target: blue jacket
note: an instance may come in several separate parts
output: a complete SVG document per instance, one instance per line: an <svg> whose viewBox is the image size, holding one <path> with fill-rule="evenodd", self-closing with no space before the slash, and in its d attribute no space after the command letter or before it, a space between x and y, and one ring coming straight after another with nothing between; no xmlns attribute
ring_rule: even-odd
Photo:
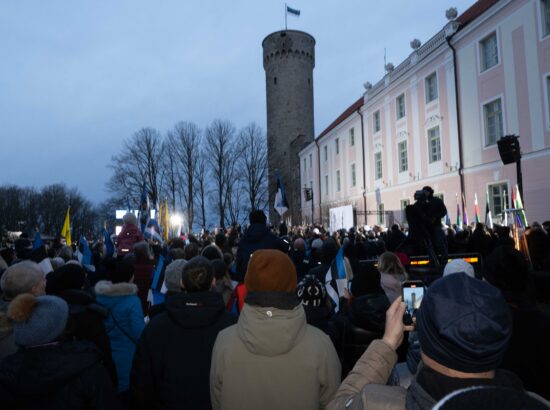
<svg viewBox="0 0 550 410"><path fill-rule="evenodd" d="M118 391L123 392L129 390L129 376L136 347L144 327L144 319L140 301L137 295L137 285L130 283L113 283L109 281L100 281L95 285L96 302L107 309L109 313L105 321L105 327L110 340L113 358L117 370L118 380Z"/></svg>

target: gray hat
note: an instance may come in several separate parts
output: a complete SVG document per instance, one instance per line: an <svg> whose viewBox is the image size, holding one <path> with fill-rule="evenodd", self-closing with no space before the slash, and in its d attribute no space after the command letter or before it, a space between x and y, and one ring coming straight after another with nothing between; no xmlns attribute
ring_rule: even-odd
<svg viewBox="0 0 550 410"><path fill-rule="evenodd" d="M62 299L58 297L48 295L35 297L30 294L22 294L15 298L10 304L8 311L8 315L15 320L14 327L14 340L16 345L24 347L28 347L40 345L52 342L61 335L65 328L67 323L69 311L67 303Z"/></svg>
<svg viewBox="0 0 550 410"><path fill-rule="evenodd" d="M172 262L166 267L165 276L165 285L168 291L173 292L181 292L181 283L183 267L188 263L185 259L177 259Z"/></svg>

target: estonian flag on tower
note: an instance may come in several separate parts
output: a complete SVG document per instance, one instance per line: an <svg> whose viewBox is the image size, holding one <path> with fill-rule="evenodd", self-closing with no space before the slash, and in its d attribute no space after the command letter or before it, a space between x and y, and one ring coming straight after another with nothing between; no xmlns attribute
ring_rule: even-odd
<svg viewBox="0 0 550 410"><path fill-rule="evenodd" d="M275 200L274 207L281 217L288 211L288 203L286 199L285 191L278 171L276 171L277 185L277 191L275 196Z"/></svg>
<svg viewBox="0 0 550 410"><path fill-rule="evenodd" d="M290 14L295 16L298 17L300 16L300 10L294 9L288 6L286 8L287 14Z"/></svg>

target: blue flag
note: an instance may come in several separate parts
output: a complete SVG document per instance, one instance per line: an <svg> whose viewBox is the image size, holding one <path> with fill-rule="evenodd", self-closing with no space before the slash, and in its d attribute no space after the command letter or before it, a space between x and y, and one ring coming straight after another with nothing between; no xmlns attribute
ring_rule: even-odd
<svg viewBox="0 0 550 410"><path fill-rule="evenodd" d="M41 246L43 245L43 241L39 232L36 232L33 243L33 248L31 249L35 250Z"/></svg>
<svg viewBox="0 0 550 410"><path fill-rule="evenodd" d="M342 245L339 250L330 267L326 274L325 281L327 292L333 301L335 305L335 311L337 312L339 309L339 301L341 290L347 280L344 262L344 257L343 253L344 249L344 245Z"/></svg>
<svg viewBox="0 0 550 410"><path fill-rule="evenodd" d="M106 249L105 254L106 252L106 256L112 256L115 250L113 242L112 242L110 234L108 233L106 229L102 229L102 233L104 238L104 242Z"/></svg>
<svg viewBox="0 0 550 410"><path fill-rule="evenodd" d="M165 300L165 296L162 292L162 287L164 282L165 264L165 257L161 254L159 258L158 262L153 273L150 291L149 293L148 300L152 305L162 304Z"/></svg>
<svg viewBox="0 0 550 410"><path fill-rule="evenodd" d="M291 8L292 7L287 6L286 9L288 14L295 15L293 16L299 17L300 15L300 10Z"/></svg>
<svg viewBox="0 0 550 410"><path fill-rule="evenodd" d="M87 241L85 237L81 235L80 239L80 243L82 247L82 257L81 264L86 267L92 265L92 255Z"/></svg>
<svg viewBox="0 0 550 410"><path fill-rule="evenodd" d="M280 177L279 171L276 171L277 185L277 191L275 196L275 200L274 207L281 217L288 211L288 204L285 193L284 187Z"/></svg>

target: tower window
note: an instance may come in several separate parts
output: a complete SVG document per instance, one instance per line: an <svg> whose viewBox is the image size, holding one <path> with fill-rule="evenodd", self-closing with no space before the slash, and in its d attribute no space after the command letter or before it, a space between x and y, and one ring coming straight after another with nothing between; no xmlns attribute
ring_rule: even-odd
<svg viewBox="0 0 550 410"><path fill-rule="evenodd" d="M277 77L274 77L273 79L275 86L277 83Z"/></svg>

